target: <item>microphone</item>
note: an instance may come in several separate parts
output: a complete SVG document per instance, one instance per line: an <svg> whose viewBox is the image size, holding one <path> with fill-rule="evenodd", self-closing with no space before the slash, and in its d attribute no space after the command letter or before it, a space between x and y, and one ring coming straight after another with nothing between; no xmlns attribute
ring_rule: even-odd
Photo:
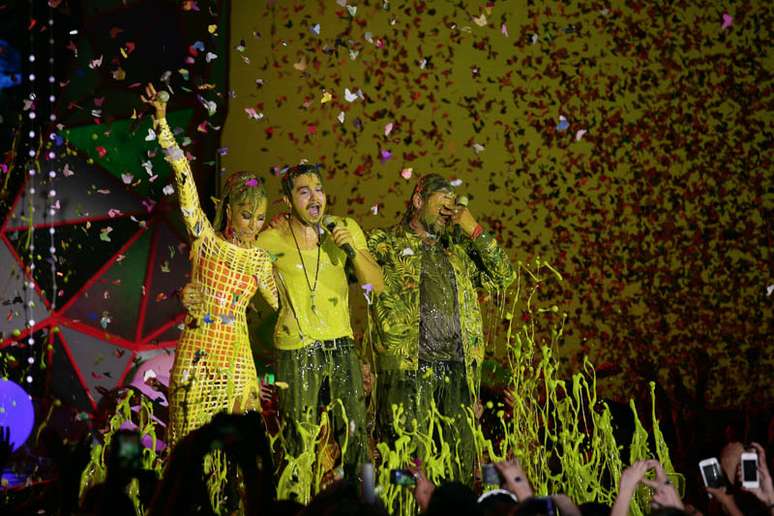
<svg viewBox="0 0 774 516"><path fill-rule="evenodd" d="M332 233L336 227L336 223L333 217L328 215L323 218L323 223L328 231ZM346 243L339 247L346 253L349 259L354 259L356 255L355 251L350 244Z"/></svg>

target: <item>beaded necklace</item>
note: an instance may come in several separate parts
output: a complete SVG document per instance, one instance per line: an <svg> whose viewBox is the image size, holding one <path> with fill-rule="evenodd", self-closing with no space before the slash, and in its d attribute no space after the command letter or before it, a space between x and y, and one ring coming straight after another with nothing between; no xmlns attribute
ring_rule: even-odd
<svg viewBox="0 0 774 516"><path fill-rule="evenodd" d="M292 227L292 221L289 221L289 228L297 250L306 282L310 292L312 311L316 311L316 304L315 299L319 273L321 251L319 228L317 232L317 250L316 267L314 281L314 286L310 281L300 247Z"/></svg>

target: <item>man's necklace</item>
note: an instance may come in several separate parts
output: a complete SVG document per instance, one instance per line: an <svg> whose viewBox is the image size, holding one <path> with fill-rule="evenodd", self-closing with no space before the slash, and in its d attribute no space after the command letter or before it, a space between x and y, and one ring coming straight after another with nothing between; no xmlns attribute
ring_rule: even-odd
<svg viewBox="0 0 774 516"><path fill-rule="evenodd" d="M315 300L316 290L318 283L318 279L320 264L321 246L319 240L319 230L317 236L318 240L315 277L314 280L314 285L311 284L302 253L292 227L292 221L290 221L288 225L296 247L306 282L310 292L311 302L311 307L312 311L316 311L316 304Z"/></svg>

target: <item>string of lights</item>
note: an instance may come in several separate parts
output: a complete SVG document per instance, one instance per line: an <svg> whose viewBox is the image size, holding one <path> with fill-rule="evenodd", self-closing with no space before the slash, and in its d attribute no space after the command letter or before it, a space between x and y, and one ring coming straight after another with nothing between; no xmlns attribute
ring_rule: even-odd
<svg viewBox="0 0 774 516"><path fill-rule="evenodd" d="M27 177L25 193L26 216L28 221L27 245L28 259L28 270L25 271L23 303L27 330L31 331L27 337L28 355L27 360L30 366L34 365L35 359L35 337L32 331L36 323L32 317L35 300L34 290L35 286L34 272L36 267L34 260L35 256L34 227L35 211L34 200L36 193L36 180L38 164L38 146L35 141L39 139L37 118L38 97L36 91L36 76L35 72L37 58L36 31L32 25L36 15L35 2L29 2L29 15L31 31L29 29L29 72L27 76L27 122L28 134L27 153ZM28 373L25 380L30 385L33 381L33 376Z"/></svg>
<svg viewBox="0 0 774 516"><path fill-rule="evenodd" d="M47 202L46 211L50 219L49 236L49 260L51 271L51 280L49 302L51 312L55 312L58 294L57 283L57 265L56 232L54 224L54 219L58 205L56 197L56 191L53 185L57 175L57 170L52 166L49 171L49 179L51 187L46 198ZM55 93L56 84L55 69L55 48L54 15L55 11L49 2L48 14L49 58L48 96L49 106L49 119L52 125L56 122L55 107L56 98ZM53 145L56 139L56 130L53 126L49 136L49 163L56 163L56 150Z"/></svg>

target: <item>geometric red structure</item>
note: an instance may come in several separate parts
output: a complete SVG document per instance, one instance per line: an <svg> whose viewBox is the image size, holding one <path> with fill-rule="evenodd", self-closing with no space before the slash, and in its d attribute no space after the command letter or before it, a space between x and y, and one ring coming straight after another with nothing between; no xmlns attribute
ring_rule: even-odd
<svg viewBox="0 0 774 516"><path fill-rule="evenodd" d="M22 384L28 375L35 377L33 389L39 390L47 372L49 394L90 413L101 397L100 391L123 385L127 375L149 351L174 349L185 313L176 293L184 283L190 268L184 230L178 221L174 197L154 205L138 195L107 171L70 151L64 158L48 160L43 167L58 171L77 171L71 175L58 174L37 184L33 200L26 198L23 184L0 230L0 263L10 264L0 275L0 291L6 310L0 324L0 348L16 357L12 376ZM45 287L52 284L49 247L51 227L56 232L57 288L55 304ZM55 190L61 206L52 217L46 210L46 194ZM44 348L46 360L27 361L30 356L41 355ZM25 282L34 282L34 289L25 293ZM32 304L22 305L25 297L31 297ZM26 342L29 336L35 336L33 345ZM27 319L33 320L35 325L26 327ZM27 241L31 220L32 239ZM29 252L28 242L33 242L33 253ZM49 365L45 371L39 367L42 363Z"/></svg>

